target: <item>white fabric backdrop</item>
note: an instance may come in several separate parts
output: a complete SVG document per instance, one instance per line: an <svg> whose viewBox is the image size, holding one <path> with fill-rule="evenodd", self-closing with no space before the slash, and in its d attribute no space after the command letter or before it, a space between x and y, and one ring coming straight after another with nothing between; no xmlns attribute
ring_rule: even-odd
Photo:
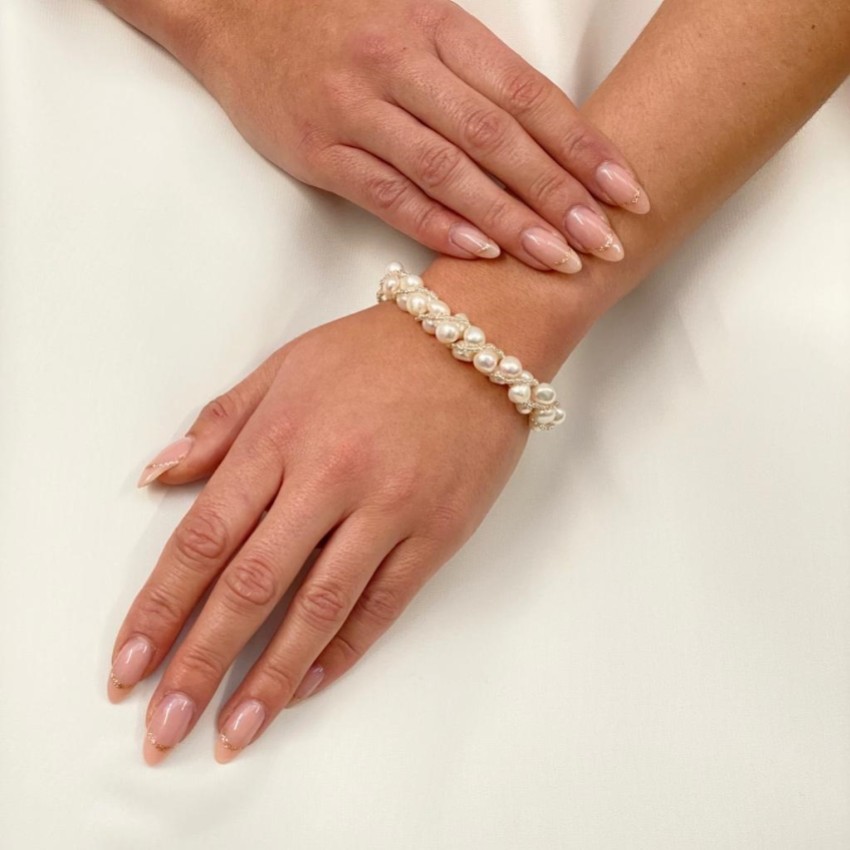
<svg viewBox="0 0 850 850"><path fill-rule="evenodd" d="M135 491L139 465L190 422L197 409L293 334L370 302L377 272L393 257L422 266L427 253L342 201L320 196L280 174L247 147L215 104L174 61L90 0L4 0L0 7L0 598L2 845L11 848L365 848L581 848L587 850L683 848L847 848L850 843L850 245L850 88L841 89L802 134L737 196L667 267L597 327L557 379L571 423L555 437L534 440L520 469L475 539L422 591L405 616L356 669L319 697L282 716L260 745L226 768L212 762L214 711L160 769L146 768L139 757L149 682L127 704L112 708L103 695L112 637L129 602L194 492ZM533 4L478 0L467 7L570 92L584 97L604 76L655 9L652 0L534 0Z"/></svg>

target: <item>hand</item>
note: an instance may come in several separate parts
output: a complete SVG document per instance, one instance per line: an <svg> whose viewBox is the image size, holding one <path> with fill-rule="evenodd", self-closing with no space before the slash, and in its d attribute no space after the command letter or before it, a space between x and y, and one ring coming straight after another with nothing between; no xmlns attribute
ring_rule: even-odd
<svg viewBox="0 0 850 850"><path fill-rule="evenodd" d="M327 685L352 666L391 624L430 575L463 544L484 517L514 468L528 436L527 419L514 411L503 388L489 383L468 364L462 364L390 302L317 328L283 347L238 386L206 406L188 433L146 468L140 485L155 479L175 485L213 475L169 540L153 572L132 605L116 639L109 693L115 702L161 663L205 591L212 589L193 626L165 670L148 709L147 761L156 763L191 730L236 657L282 597L316 547L325 541L272 641L222 710L217 758L226 761L263 731L293 698ZM427 277L429 285L498 327L498 321L468 292L461 297L451 282ZM557 364L537 357L528 364L545 378ZM514 346L506 327L501 339Z"/></svg>
<svg viewBox="0 0 850 850"><path fill-rule="evenodd" d="M459 258L496 257L500 247L536 269L574 272L582 268L579 256L567 246L611 260L622 259L623 248L597 199L641 214L649 209L648 199L621 154L608 139L584 118L565 95L467 12L447 0L317 0L309 3L265 0L249 3L191 2L198 12L161 33L148 26L219 100L238 129L259 152L296 178L349 199L430 248ZM105 0L133 19L125 0ZM510 192L490 178L493 174Z"/></svg>

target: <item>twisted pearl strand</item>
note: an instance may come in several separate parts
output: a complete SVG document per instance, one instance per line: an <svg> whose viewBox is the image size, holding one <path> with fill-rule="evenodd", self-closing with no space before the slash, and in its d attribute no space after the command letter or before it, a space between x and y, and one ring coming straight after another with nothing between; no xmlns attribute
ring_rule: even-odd
<svg viewBox="0 0 850 850"><path fill-rule="evenodd" d="M551 385L539 382L530 372L524 369L518 358L508 355L487 340L483 331L472 323L464 313L453 314L447 304L434 292L426 288L422 277L407 273L400 263L394 262L387 266L376 296L379 302L394 301L396 306L412 315L425 331L450 348L454 358L471 364L494 383L508 386L508 398L514 403L519 413L529 416L529 426L536 431L550 430L564 421L566 414L557 404L556 392Z"/></svg>

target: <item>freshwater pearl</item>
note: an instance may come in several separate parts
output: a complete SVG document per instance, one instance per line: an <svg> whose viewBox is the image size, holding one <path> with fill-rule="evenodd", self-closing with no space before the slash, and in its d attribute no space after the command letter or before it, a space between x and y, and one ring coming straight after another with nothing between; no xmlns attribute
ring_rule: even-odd
<svg viewBox="0 0 850 850"><path fill-rule="evenodd" d="M384 288L385 292L391 294L395 292L399 287L399 282L397 278L393 277L387 278L384 282Z"/></svg>
<svg viewBox="0 0 850 850"><path fill-rule="evenodd" d="M395 302L397 307L401 310L406 311L407 309L408 297L409 297L406 293L402 293L397 297Z"/></svg>
<svg viewBox="0 0 850 850"><path fill-rule="evenodd" d="M418 292L409 295L407 301L407 311L414 316L419 316L425 313L428 307L428 298L423 294Z"/></svg>
<svg viewBox="0 0 850 850"><path fill-rule="evenodd" d="M433 335L436 331L437 323L435 319L429 318L423 319L421 324L423 329L428 333Z"/></svg>
<svg viewBox="0 0 850 850"><path fill-rule="evenodd" d="M552 424L556 418L556 414L554 410L550 410L536 410L534 417L535 424L544 425Z"/></svg>
<svg viewBox="0 0 850 850"><path fill-rule="evenodd" d="M473 355L465 349L453 346L451 350L454 357L459 360L465 362L469 362L473 359Z"/></svg>
<svg viewBox="0 0 850 850"><path fill-rule="evenodd" d="M531 395L531 387L527 384L515 384L510 387L508 391L508 396L511 402L517 404L529 402Z"/></svg>
<svg viewBox="0 0 850 850"><path fill-rule="evenodd" d="M524 370L520 373L519 378L522 383L532 384L535 380L531 372Z"/></svg>
<svg viewBox="0 0 850 850"><path fill-rule="evenodd" d="M391 262L386 268L385 272L390 275L397 274L404 271L402 264L398 262Z"/></svg>
<svg viewBox="0 0 850 850"><path fill-rule="evenodd" d="M436 338L441 342L446 344L455 342L460 336L459 330L456 325L448 322L442 322L436 326Z"/></svg>
<svg viewBox="0 0 850 850"><path fill-rule="evenodd" d="M475 326L469 326L465 331L463 336L466 341L473 345L484 345L486 341L485 333L479 328Z"/></svg>
<svg viewBox="0 0 850 850"><path fill-rule="evenodd" d="M530 414L533 409L532 405L524 404L517 404L516 408L520 414L526 415Z"/></svg>
<svg viewBox="0 0 850 850"><path fill-rule="evenodd" d="M451 313L449 306L444 302L438 299L430 301L429 307L429 311L431 315L439 317L442 316L449 316Z"/></svg>
<svg viewBox="0 0 850 850"><path fill-rule="evenodd" d="M542 383L534 388L533 395L535 401L544 404L551 404L555 402L556 398L556 391L548 384Z"/></svg>
<svg viewBox="0 0 850 850"><path fill-rule="evenodd" d="M566 414L564 410L556 406L555 411L555 415L553 421L554 424L557 425L561 424L566 419Z"/></svg>
<svg viewBox="0 0 850 850"><path fill-rule="evenodd" d="M406 288L416 288L424 286L424 282L422 278L417 275L409 274L405 276L404 280Z"/></svg>
<svg viewBox="0 0 850 850"><path fill-rule="evenodd" d="M474 357L473 364L478 371L488 375L495 371L497 364L497 359L490 351L484 350L478 352Z"/></svg>
<svg viewBox="0 0 850 850"><path fill-rule="evenodd" d="M511 356L507 356L502 358L499 364L499 372L509 377L517 377L522 371L522 365L518 358Z"/></svg>

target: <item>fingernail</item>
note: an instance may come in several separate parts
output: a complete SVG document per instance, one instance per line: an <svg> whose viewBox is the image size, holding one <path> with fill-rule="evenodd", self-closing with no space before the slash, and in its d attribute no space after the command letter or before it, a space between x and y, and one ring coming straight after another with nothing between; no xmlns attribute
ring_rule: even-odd
<svg viewBox="0 0 850 850"><path fill-rule="evenodd" d="M129 639L123 646L116 657L111 670L108 685L108 697L112 703L119 703L129 694L131 690L141 679L148 666L153 654L153 645L150 640L143 636L138 635Z"/></svg>
<svg viewBox="0 0 850 850"><path fill-rule="evenodd" d="M577 253L559 236L539 227L533 227L523 231L521 235L521 242L526 251L537 260L552 269L567 274L572 274L581 270L582 263Z"/></svg>
<svg viewBox="0 0 850 850"><path fill-rule="evenodd" d="M482 258L490 259L498 257L501 253L499 246L487 238L482 232L467 224L456 224L449 230L449 238L452 243L463 250Z"/></svg>
<svg viewBox="0 0 850 850"><path fill-rule="evenodd" d="M320 683L324 676L325 671L320 665L313 665L308 671L295 693L291 702L290 706L296 702L307 698L314 692Z"/></svg>
<svg viewBox="0 0 850 850"><path fill-rule="evenodd" d="M567 214L565 224L566 230L575 241L581 250L612 262L623 260L624 250L622 244L613 231L596 212L585 206L573 206Z"/></svg>
<svg viewBox="0 0 850 850"><path fill-rule="evenodd" d="M174 747L182 741L186 734L195 712L194 701L183 693L172 693L163 698L157 706L147 730L143 752L145 761L150 765L155 765L162 761Z"/></svg>
<svg viewBox="0 0 850 850"><path fill-rule="evenodd" d="M650 207L650 201L645 190L625 168L616 163L610 162L605 162L597 168L596 175L600 188L609 196L614 203L632 212L639 214L649 213Z"/></svg>
<svg viewBox="0 0 850 850"><path fill-rule="evenodd" d="M136 487L142 488L150 484L168 470L174 467L186 458L194 442L193 437L183 437L172 443L164 449L145 466Z"/></svg>
<svg viewBox="0 0 850 850"><path fill-rule="evenodd" d="M259 701L251 699L240 704L230 715L221 730L219 738L216 744L215 755L215 760L222 764L232 761L239 753L243 749L251 743L262 724L265 718L265 709Z"/></svg>

